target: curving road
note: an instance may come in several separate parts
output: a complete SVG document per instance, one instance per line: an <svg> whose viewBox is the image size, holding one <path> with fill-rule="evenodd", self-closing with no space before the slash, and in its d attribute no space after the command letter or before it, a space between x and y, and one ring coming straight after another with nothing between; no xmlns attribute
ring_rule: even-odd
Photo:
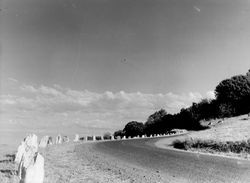
<svg viewBox="0 0 250 183"><path fill-rule="evenodd" d="M101 142L95 144L94 148L100 152L111 155L121 161L124 161L133 165L142 167L148 170L153 171L158 171L167 183L168 182L213 182L215 183L224 182L228 183L233 182L237 182L250 183L250 161L244 160L233 159L222 157L193 153L181 151L176 151L171 149L167 149L157 148L154 143L160 139L158 138L154 139L141 139L118 141Z"/></svg>

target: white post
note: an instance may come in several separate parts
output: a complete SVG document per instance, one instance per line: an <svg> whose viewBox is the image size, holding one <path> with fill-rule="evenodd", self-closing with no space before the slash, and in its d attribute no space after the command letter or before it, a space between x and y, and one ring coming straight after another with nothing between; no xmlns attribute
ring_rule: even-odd
<svg viewBox="0 0 250 183"><path fill-rule="evenodd" d="M75 134L75 139L72 141L77 142L79 141L79 134Z"/></svg>

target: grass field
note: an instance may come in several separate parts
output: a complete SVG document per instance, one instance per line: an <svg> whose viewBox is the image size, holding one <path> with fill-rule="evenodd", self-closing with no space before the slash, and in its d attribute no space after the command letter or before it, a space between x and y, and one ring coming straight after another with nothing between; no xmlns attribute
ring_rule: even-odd
<svg viewBox="0 0 250 183"><path fill-rule="evenodd" d="M183 139L177 140L173 142L173 146L176 148L194 151L199 151L212 153L216 153L233 156L241 157L249 159L250 155L250 119L246 114L241 116L225 119L221 119L206 121L202 122L204 126L209 124L210 127L211 128L203 131L194 132L189 134Z"/></svg>
<svg viewBox="0 0 250 183"><path fill-rule="evenodd" d="M190 133L190 137L195 138L199 138L205 140L227 141L239 141L246 140L250 138L250 118L246 115L242 115L240 116L229 118L225 118L224 120L220 119L203 122L203 124L207 124L211 123L210 127L212 128L202 131L195 132L191 134Z"/></svg>

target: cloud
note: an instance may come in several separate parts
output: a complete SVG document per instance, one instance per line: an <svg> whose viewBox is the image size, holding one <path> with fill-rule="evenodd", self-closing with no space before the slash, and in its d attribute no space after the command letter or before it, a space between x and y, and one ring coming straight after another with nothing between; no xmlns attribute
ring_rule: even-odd
<svg viewBox="0 0 250 183"><path fill-rule="evenodd" d="M87 90L79 91L81 90L75 90L57 85L51 86L51 87L43 85L39 86L25 85L25 84L16 89L18 90L20 95L2 95L0 98L0 105L8 112L15 111L15 113L24 116L31 121L36 121L32 117L40 118L40 121L47 121L47 123L57 123L71 124L96 127L97 126L122 126L126 123L131 120L145 121L148 116L157 110L164 108L167 112L172 113L179 112L180 109L190 106L194 102L198 102L203 98L201 94L196 92L191 92L187 94L175 94L170 92L165 94L160 93L156 94L150 94L138 92L133 92L129 93L124 91L116 92L108 91L101 93L92 92ZM208 91L207 96L212 97L212 93Z"/></svg>
<svg viewBox="0 0 250 183"><path fill-rule="evenodd" d="M1 95L0 98L0 102L1 106L9 105L13 105L16 104L16 100L14 96L8 95Z"/></svg>
<svg viewBox="0 0 250 183"><path fill-rule="evenodd" d="M200 12L202 10L196 6L193 6L194 9L198 12Z"/></svg>
<svg viewBox="0 0 250 183"><path fill-rule="evenodd" d="M17 79L9 77L8 79L9 81L17 83L19 81Z"/></svg>
<svg viewBox="0 0 250 183"><path fill-rule="evenodd" d="M215 95L214 91L208 91L206 94L206 98L211 99L215 99L216 98Z"/></svg>
<svg viewBox="0 0 250 183"><path fill-rule="evenodd" d="M30 85L23 85L20 87L21 91L23 91L31 93L36 93L37 91L38 90L34 87Z"/></svg>

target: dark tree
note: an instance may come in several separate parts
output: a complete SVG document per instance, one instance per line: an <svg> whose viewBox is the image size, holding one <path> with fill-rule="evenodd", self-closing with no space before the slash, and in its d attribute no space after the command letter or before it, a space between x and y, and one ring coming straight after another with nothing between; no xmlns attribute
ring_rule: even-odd
<svg viewBox="0 0 250 183"><path fill-rule="evenodd" d="M125 134L123 130L119 130L114 132L114 136L115 138L119 136L121 137L125 136Z"/></svg>
<svg viewBox="0 0 250 183"><path fill-rule="evenodd" d="M218 113L218 117L222 118L227 117L231 117L235 115L236 115L236 110L234 106L230 103L221 103L220 105L219 103L218 110L219 108Z"/></svg>
<svg viewBox="0 0 250 183"><path fill-rule="evenodd" d="M237 75L239 76L235 76L230 79L226 79L219 83L220 84L216 87L215 92L217 100L219 100L223 102L233 101L237 101L241 100L246 96L250 94L250 82L246 76L242 75Z"/></svg>
<svg viewBox="0 0 250 183"><path fill-rule="evenodd" d="M167 113L164 109L160 109L162 110L157 111L153 114L149 116L146 123L148 123L148 124L156 122L162 120L165 115L167 115Z"/></svg>
<svg viewBox="0 0 250 183"><path fill-rule="evenodd" d="M165 133L166 129L162 128L164 125L164 121L165 121L164 119L167 114L167 113L164 109L160 109L162 110L157 111L153 114L149 116L145 124L145 133L148 135L161 133Z"/></svg>
<svg viewBox="0 0 250 183"><path fill-rule="evenodd" d="M242 75L238 75L233 77L229 79L226 79L219 83L215 90L216 98L218 102L218 103L223 104L223 109L228 109L228 110L225 111L228 112L230 108L233 113L232 112L231 116L245 113L249 112L250 108L249 106L250 98L250 78L247 76Z"/></svg>
<svg viewBox="0 0 250 183"><path fill-rule="evenodd" d="M132 121L128 123L127 123L124 129L123 130L125 134L128 137L129 136L133 137L139 135L143 135L144 131L144 124L140 122Z"/></svg>

